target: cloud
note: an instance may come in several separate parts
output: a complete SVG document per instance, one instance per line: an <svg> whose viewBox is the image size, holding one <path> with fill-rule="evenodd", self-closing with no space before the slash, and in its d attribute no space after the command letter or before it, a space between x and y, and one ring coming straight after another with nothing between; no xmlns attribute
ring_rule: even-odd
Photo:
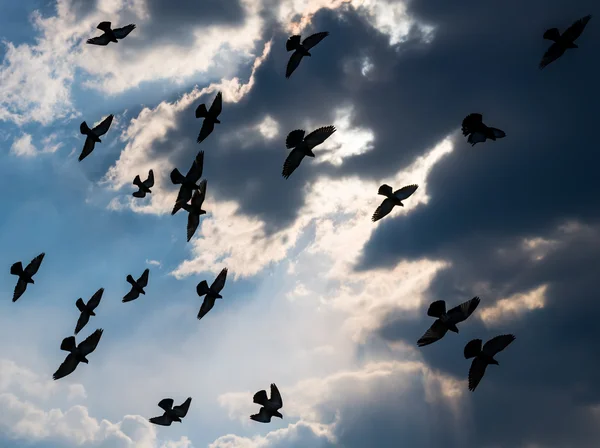
<svg viewBox="0 0 600 448"><path fill-rule="evenodd" d="M23 133L21 137L15 138L11 146L11 153L19 157L23 157L30 158L42 153L53 153L62 147L62 143L56 143L55 140L57 138L56 134L52 134L46 137L42 140L43 148L39 150L32 142L32 134Z"/></svg>

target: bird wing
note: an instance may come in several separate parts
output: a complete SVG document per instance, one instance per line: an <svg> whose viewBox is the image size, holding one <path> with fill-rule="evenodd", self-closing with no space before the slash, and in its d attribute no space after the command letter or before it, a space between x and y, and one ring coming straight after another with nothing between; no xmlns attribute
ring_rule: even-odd
<svg viewBox="0 0 600 448"><path fill-rule="evenodd" d="M393 190L392 187L386 184L384 184L380 186L378 190L378 194L388 196L393 194Z"/></svg>
<svg viewBox="0 0 600 448"><path fill-rule="evenodd" d="M329 35L329 32L318 32L320 33L316 33L309 36L303 40L302 45L303 46L308 50L315 46L322 40Z"/></svg>
<svg viewBox="0 0 600 448"><path fill-rule="evenodd" d="M485 142L486 140L486 135L482 132L477 131L472 133L468 137L467 141L473 146L477 143Z"/></svg>
<svg viewBox="0 0 600 448"><path fill-rule="evenodd" d="M296 50L291 56L288 62L286 69L286 73L285 77L288 78L290 77L292 73L296 70L300 63L303 57L301 53Z"/></svg>
<svg viewBox="0 0 600 448"><path fill-rule="evenodd" d="M220 293L221 291L224 287L226 281L228 270L228 268L223 268L214 281L211 286L210 289L216 293Z"/></svg>
<svg viewBox="0 0 600 448"><path fill-rule="evenodd" d="M137 280L138 285L142 288L146 287L148 283L149 275L149 269L147 268Z"/></svg>
<svg viewBox="0 0 600 448"><path fill-rule="evenodd" d="M198 319L199 320L203 318L214 306L216 300L213 296L206 295L204 299L200 309L197 317Z"/></svg>
<svg viewBox="0 0 600 448"><path fill-rule="evenodd" d="M86 43L89 44L105 46L110 42L110 39L106 33L103 33L102 35L88 39L87 39Z"/></svg>
<svg viewBox="0 0 600 448"><path fill-rule="evenodd" d="M193 182L197 182L202 176L203 171L204 151L200 151L197 155L195 159L185 177L189 181Z"/></svg>
<svg viewBox="0 0 600 448"><path fill-rule="evenodd" d="M485 360L480 357L476 357L472 362L471 366L469 370L468 379L468 387L470 391L474 391L483 377L488 364Z"/></svg>
<svg viewBox="0 0 600 448"><path fill-rule="evenodd" d="M471 113L464 118L462 122L462 132L465 136L472 132L474 127L475 129L482 124L482 114L478 113Z"/></svg>
<svg viewBox="0 0 600 448"><path fill-rule="evenodd" d="M105 134L109 129L112 123L114 116L115 115L111 114L105 118L102 122L92 129L92 130L97 136L101 136Z"/></svg>
<svg viewBox="0 0 600 448"><path fill-rule="evenodd" d="M123 297L122 302L128 302L136 299L140 296L139 292L132 287L132 289Z"/></svg>
<svg viewBox="0 0 600 448"><path fill-rule="evenodd" d="M90 315L86 312L81 312L80 316L78 319L74 333L76 336L82 328L83 329L88 322L90 318Z"/></svg>
<svg viewBox="0 0 600 448"><path fill-rule="evenodd" d="M180 418L182 418L186 416L190 406L192 399L191 397L188 397L185 402L180 405L173 408L174 413Z"/></svg>
<svg viewBox="0 0 600 448"><path fill-rule="evenodd" d="M12 301L15 302L21 297L26 290L27 286L26 282L20 278L19 278L15 287Z"/></svg>
<svg viewBox="0 0 600 448"><path fill-rule="evenodd" d="M153 187L154 183L154 176L152 168L151 170L150 168L148 178L142 183L148 188L149 188Z"/></svg>
<svg viewBox="0 0 600 448"><path fill-rule="evenodd" d="M411 196L417 189L419 185L413 184L412 184L395 191L394 194L400 201L404 200Z"/></svg>
<svg viewBox="0 0 600 448"><path fill-rule="evenodd" d="M331 125L329 126L321 127L312 132L305 137L304 140L308 145L310 149L311 149L320 144L321 144L335 132L336 130L335 126Z"/></svg>
<svg viewBox="0 0 600 448"><path fill-rule="evenodd" d="M390 213L394 207L394 203L391 199L387 198L383 200L383 201L373 214L372 217L372 221L375 222L381 219Z"/></svg>
<svg viewBox="0 0 600 448"><path fill-rule="evenodd" d="M191 199L193 190L185 185L182 185L179 190L175 205L171 213L173 215L179 210L181 209L183 204L187 204L187 202Z"/></svg>
<svg viewBox="0 0 600 448"><path fill-rule="evenodd" d="M84 146L78 160L81 161L87 157L94 150L95 146L95 142L92 138L88 136L85 141Z"/></svg>
<svg viewBox="0 0 600 448"><path fill-rule="evenodd" d="M166 399L162 399L158 404L159 407L165 411L171 410L173 406L174 402L174 400L170 398L164 398Z"/></svg>
<svg viewBox="0 0 600 448"><path fill-rule="evenodd" d="M205 200L207 184L207 179L203 179L199 185L199 189L195 191L193 197L192 195L192 200L191 204L195 207L196 207L200 208Z"/></svg>
<svg viewBox="0 0 600 448"><path fill-rule="evenodd" d="M114 36L118 39L122 39L125 37L132 31L136 28L136 24L130 24L120 28L113 29Z"/></svg>
<svg viewBox="0 0 600 448"><path fill-rule="evenodd" d="M582 18L581 18L576 21L562 34L562 38L568 41L573 42L581 35L590 19L591 19L592 15L588 15Z"/></svg>
<svg viewBox="0 0 600 448"><path fill-rule="evenodd" d="M283 167L282 176L287 179L298 167L305 156L304 151L294 148L287 157L284 163Z"/></svg>
<svg viewBox="0 0 600 448"><path fill-rule="evenodd" d="M503 335L497 336L488 341L483 345L482 352L489 356L493 356L503 350L509 345L516 339L514 335L510 334Z"/></svg>
<svg viewBox="0 0 600 448"><path fill-rule="evenodd" d="M305 133L305 131L300 129L298 129L290 132L286 138L286 148L291 149L297 146L303 141Z"/></svg>
<svg viewBox="0 0 600 448"><path fill-rule="evenodd" d="M161 415L163 416L150 418L149 421L154 424L164 426L170 426L172 422L172 420L165 414Z"/></svg>
<svg viewBox="0 0 600 448"><path fill-rule="evenodd" d="M286 49L287 51L291 51L295 50L300 43L301 37L300 35L294 35L290 37L289 37L287 41L286 42Z"/></svg>
<svg viewBox="0 0 600 448"><path fill-rule="evenodd" d="M35 275L39 269L40 266L45 255L45 253L41 253L32 260L27 266L24 270L24 272L31 276Z"/></svg>
<svg viewBox="0 0 600 448"><path fill-rule="evenodd" d="M204 120L199 135L197 139L197 143L201 143L204 140L211 134L214 129L214 124L211 120L205 119Z"/></svg>
<svg viewBox="0 0 600 448"><path fill-rule="evenodd" d="M222 93L219 91L216 96L211 106L210 107L209 112L214 118L218 117L222 111Z"/></svg>
<svg viewBox="0 0 600 448"><path fill-rule="evenodd" d="M98 329L95 331L82 342L78 346L78 348L81 352L84 357L91 353L95 350L100 340L103 333L103 329Z"/></svg>
<svg viewBox="0 0 600 448"><path fill-rule="evenodd" d="M277 404L279 406L275 409L280 409L283 405L283 403L281 395L275 383L272 383L270 386L271 395L270 400L273 404Z"/></svg>
<svg viewBox="0 0 600 448"><path fill-rule="evenodd" d="M477 296L451 309L447 312L450 322L455 324L464 321L475 311L481 300Z"/></svg>
<svg viewBox="0 0 600 448"><path fill-rule="evenodd" d="M566 52L566 48L554 42L548 49L543 56L541 61L539 64L539 68L542 69L562 56Z"/></svg>
<svg viewBox="0 0 600 448"><path fill-rule="evenodd" d="M255 421L265 423L269 423L271 420L271 415L267 410L265 407L261 407L259 413L257 414L251 415L250 418L251 419Z"/></svg>
<svg viewBox="0 0 600 448"><path fill-rule="evenodd" d="M191 240L195 233L199 225L200 221L200 215L196 213L192 212L190 212L189 214L188 212L187 229L187 243Z"/></svg>
<svg viewBox="0 0 600 448"><path fill-rule="evenodd" d="M57 370L53 375L53 380L57 380L66 376L72 373L76 368L79 363L76 358L76 357L73 353L69 353L66 357L62 364L61 364Z"/></svg>
<svg viewBox="0 0 600 448"><path fill-rule="evenodd" d="M444 300L439 300L430 304L427 313L428 316L439 318L440 317L445 313L446 313L446 305Z"/></svg>
<svg viewBox="0 0 600 448"><path fill-rule="evenodd" d="M442 322L440 319L437 319L425 333L417 342L418 346L420 347L431 344L441 339L447 333L448 329Z"/></svg>
<svg viewBox="0 0 600 448"><path fill-rule="evenodd" d="M98 306L101 300L104 290L104 288L100 288L99 290L95 292L93 296L90 299L87 304L87 306L93 310Z"/></svg>

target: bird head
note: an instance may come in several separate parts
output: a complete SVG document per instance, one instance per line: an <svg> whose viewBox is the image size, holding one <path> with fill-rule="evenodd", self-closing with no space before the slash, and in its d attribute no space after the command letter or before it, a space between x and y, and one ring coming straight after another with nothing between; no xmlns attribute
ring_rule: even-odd
<svg viewBox="0 0 600 448"><path fill-rule="evenodd" d="M278 417L282 419L283 419L283 415L281 414L277 411L273 414L273 416Z"/></svg>

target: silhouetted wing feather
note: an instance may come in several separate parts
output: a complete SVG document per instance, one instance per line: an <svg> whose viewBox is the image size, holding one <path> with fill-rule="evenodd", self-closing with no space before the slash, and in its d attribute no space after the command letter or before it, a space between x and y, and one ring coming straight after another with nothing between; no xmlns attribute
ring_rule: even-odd
<svg viewBox="0 0 600 448"><path fill-rule="evenodd" d="M149 421L154 424L164 426L170 426L172 422L171 419L168 418L166 414L161 415L163 416L150 418Z"/></svg>
<svg viewBox="0 0 600 448"><path fill-rule="evenodd" d="M53 375L53 380L57 380L66 376L72 373L76 368L79 363L76 359L75 355L69 353L66 357L62 364L61 364L57 370Z"/></svg>
<svg viewBox="0 0 600 448"><path fill-rule="evenodd" d="M26 282L20 278L19 278L15 287L12 301L15 302L21 297L26 290L27 286Z"/></svg>
<svg viewBox="0 0 600 448"><path fill-rule="evenodd" d="M581 35L590 19L591 19L592 15L588 15L579 19L572 24L562 35L563 39L573 42Z"/></svg>
<svg viewBox="0 0 600 448"><path fill-rule="evenodd" d="M273 403L278 405L279 406L275 409L280 409L283 405L283 403L281 395L277 387L273 382L270 386L271 391L271 395L270 400Z"/></svg>
<svg viewBox="0 0 600 448"><path fill-rule="evenodd" d="M90 318L90 316L87 312L82 312L79 317L76 326L74 333L74 334L78 334L85 326L88 322Z"/></svg>
<svg viewBox="0 0 600 448"><path fill-rule="evenodd" d="M218 92L209 110L209 113L216 118L217 117L219 116L222 111L222 93Z"/></svg>
<svg viewBox="0 0 600 448"><path fill-rule="evenodd" d="M406 186L394 192L394 196L395 196L402 201L406 199L412 195L417 190L418 186L419 185L413 184Z"/></svg>
<svg viewBox="0 0 600 448"><path fill-rule="evenodd" d="M199 185L199 189L194 191L191 204L195 207L199 208L203 206L202 205L205 199L207 186L207 181L205 178Z"/></svg>
<svg viewBox="0 0 600 448"><path fill-rule="evenodd" d="M420 347L431 344L441 339L447 333L448 329L441 321L442 320L437 319L426 332L417 342L418 346Z"/></svg>
<svg viewBox="0 0 600 448"><path fill-rule="evenodd" d="M210 135L214 129L214 123L208 119L204 119L203 124L201 128L201 130L197 139L197 143L200 143Z"/></svg>
<svg viewBox="0 0 600 448"><path fill-rule="evenodd" d="M331 125L329 126L325 126L317 129L306 136L304 140L311 149L322 143L333 134L336 130L335 126Z"/></svg>
<svg viewBox="0 0 600 448"><path fill-rule="evenodd" d="M102 35L88 39L87 39L86 43L89 44L106 46L111 41L106 33L102 34Z"/></svg>
<svg viewBox="0 0 600 448"><path fill-rule="evenodd" d="M309 50L316 45L322 40L329 35L329 32L320 32L309 36L302 41L302 46L303 46L308 50Z"/></svg>
<svg viewBox="0 0 600 448"><path fill-rule="evenodd" d="M164 398L166 399L162 399L158 404L159 407L165 411L171 410L173 408L174 400L170 398Z"/></svg>
<svg viewBox="0 0 600 448"><path fill-rule="evenodd" d="M549 48L545 53L539 65L539 68L542 69L559 58L565 53L566 49L558 44L554 43Z"/></svg>
<svg viewBox="0 0 600 448"><path fill-rule="evenodd" d="M503 350L509 345L516 339L514 335L510 334L503 335L497 336L488 341L483 345L482 352L490 356L493 356Z"/></svg>
<svg viewBox="0 0 600 448"><path fill-rule="evenodd" d="M303 140L304 139L305 131L300 129L298 129L290 132L286 138L286 148L291 149L299 145Z"/></svg>
<svg viewBox="0 0 600 448"><path fill-rule="evenodd" d="M180 418L182 418L186 416L190 406L192 399L191 397L188 397L185 402L180 405L173 408L174 413Z"/></svg>
<svg viewBox="0 0 600 448"><path fill-rule="evenodd" d="M292 73L296 70L300 63L303 57L303 56L300 52L296 51L293 52L288 62L286 69L286 73L285 77L288 78L290 77Z"/></svg>
<svg viewBox="0 0 600 448"><path fill-rule="evenodd" d="M477 296L449 310L447 314L451 322L455 324L464 321L475 311L481 300Z"/></svg>
<svg viewBox="0 0 600 448"><path fill-rule="evenodd" d="M88 136L85 141L84 146L78 160L81 161L87 157L93 151L95 147L95 143L93 139L92 138Z"/></svg>
<svg viewBox="0 0 600 448"><path fill-rule="evenodd" d="M372 216L372 221L375 222L381 219L390 213L394 207L394 203L391 199L387 198L385 199L384 199L380 205L375 211Z"/></svg>
<svg viewBox="0 0 600 448"><path fill-rule="evenodd" d="M210 288L216 293L220 293L224 287L226 281L228 270L227 268L223 268L216 278L212 284Z"/></svg>
<svg viewBox="0 0 600 448"><path fill-rule="evenodd" d="M105 118L102 122L92 129L92 130L97 136L101 136L105 134L109 129L112 123L114 116L115 115L111 114Z"/></svg>
<svg viewBox="0 0 600 448"><path fill-rule="evenodd" d="M468 387L470 391L474 391L480 382L484 375L488 364L486 361L479 357L476 357L472 362L471 366L469 370L468 379Z"/></svg>
<svg viewBox="0 0 600 448"><path fill-rule="evenodd" d="M187 229L187 243L191 240L195 233L199 225L200 221L200 215L196 213L192 212L190 212L189 214L188 212Z"/></svg>
<svg viewBox="0 0 600 448"><path fill-rule="evenodd" d="M128 302L137 299L139 296L140 295L138 291L132 288L127 294L123 297L122 302Z"/></svg>
<svg viewBox="0 0 600 448"><path fill-rule="evenodd" d="M304 159L305 155L303 151L296 148L294 148L290 153L286 159L283 167L282 176L287 179L298 167L303 159Z"/></svg>
<svg viewBox="0 0 600 448"><path fill-rule="evenodd" d="M206 295L204 299L200 309L197 317L198 319L199 320L203 318L214 306L216 298Z"/></svg>
<svg viewBox="0 0 600 448"><path fill-rule="evenodd" d="M39 269L45 255L45 253L41 253L32 260L27 266L24 270L24 272L31 276L35 275Z"/></svg>
<svg viewBox="0 0 600 448"><path fill-rule="evenodd" d="M506 135L507 134L503 131L497 128L489 127L488 129L492 132L495 138L504 138Z"/></svg>
<svg viewBox="0 0 600 448"><path fill-rule="evenodd" d="M473 146L477 143L485 142L487 138L485 134L482 132L477 131L470 134L467 140L468 142L469 143Z"/></svg>
<svg viewBox="0 0 600 448"><path fill-rule="evenodd" d="M93 310L98 306L101 300L104 290L104 288L100 288L99 290L95 292L88 302L87 305L89 307Z"/></svg>
<svg viewBox="0 0 600 448"><path fill-rule="evenodd" d="M149 269L147 268L137 280L138 285L143 288L147 286L149 277Z"/></svg>
<svg viewBox="0 0 600 448"><path fill-rule="evenodd" d="M149 174L148 178L142 183L148 188L149 188L153 187L154 183L154 176L152 168L150 171L149 169Z"/></svg>
<svg viewBox="0 0 600 448"><path fill-rule="evenodd" d="M84 357L91 353L95 350L100 340L103 333L103 329L98 329L95 331L82 342L78 346L78 347Z"/></svg>
<svg viewBox="0 0 600 448"><path fill-rule="evenodd" d="M118 39L122 39L126 37L129 34L136 28L136 24L130 24L120 28L113 29L114 36Z"/></svg>
<svg viewBox="0 0 600 448"><path fill-rule="evenodd" d="M439 318L440 317L445 313L446 313L446 305L444 300L439 300L430 304L427 313L428 316Z"/></svg>
<svg viewBox="0 0 600 448"><path fill-rule="evenodd" d="M271 420L271 414L267 411L265 407L261 407L259 413L257 414L251 415L250 418L251 419L255 421L265 423L269 423Z"/></svg>
<svg viewBox="0 0 600 448"><path fill-rule="evenodd" d="M195 159L185 177L190 181L195 183L202 177L204 156L204 151L200 151L197 155Z"/></svg>

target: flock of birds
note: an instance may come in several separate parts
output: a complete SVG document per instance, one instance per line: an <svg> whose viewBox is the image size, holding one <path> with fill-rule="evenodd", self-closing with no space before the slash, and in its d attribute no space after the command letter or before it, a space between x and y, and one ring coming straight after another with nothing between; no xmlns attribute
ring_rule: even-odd
<svg viewBox="0 0 600 448"><path fill-rule="evenodd" d="M207 179L198 182L203 174L204 151L199 151L185 177L176 167L170 174L172 183L181 186L171 215L182 209L188 212L187 241L191 240L200 222L200 216L206 213L202 208L206 193ZM447 311L445 302L441 300L431 303L426 315L437 318L417 343L420 348L442 339L449 330L458 334L457 324L466 320L476 309L480 302L479 297L475 297ZM474 358L468 374L468 389L474 391L483 377L488 364L499 365L494 357L516 339L511 333L494 337L482 345L482 339L474 339L467 343L464 349L465 359ZM332 125L319 128L305 136L305 130L293 130L287 136L285 143L290 152L284 162L282 174L285 180L298 168L304 157L316 157L312 150L322 143L337 130ZM94 352L103 334L103 329L97 329L80 344L76 345L75 335L63 338L60 349L69 353L52 377L57 380L73 373L80 363L88 363L87 356ZM578 20L562 33L556 28L548 29L542 38L554 41L542 58L539 67L543 68L563 55L567 49L578 48L574 42L580 36L592 16L588 15ZM471 113L462 121L462 132L471 145L506 137L505 131L485 125L481 113ZM305 56L311 56L310 50L328 36L329 32L319 32L302 40L300 35L290 36L286 43L286 49L293 52L287 65L286 78L290 77ZM254 421L268 423L272 417L284 418L279 411L283 405L282 397L276 385L271 383L269 399L265 390L261 390L254 395L253 402L261 406L259 413L249 416ZM388 215L395 206L403 206L403 201L410 197L419 187L415 184L406 186L395 191L388 184L380 185L378 193L386 197L372 216L372 222L377 221ZM205 279L196 286L197 295L204 298L197 317L201 319L213 308L217 299L223 299L221 292L224 288L228 270L224 267L210 286ZM11 266L10 273L18 277L12 301L16 302L25 292L28 284L34 284L33 276L37 273L46 253L40 253L24 269L20 260ZM203 123L196 142L201 143L212 133L222 110L222 95L219 91L210 107L200 103L195 112L196 118L203 118ZM164 412L162 416L150 418L150 422L168 427L173 422L181 422L188 412L192 398L188 397L180 406L173 406L174 400L168 397L157 403ZM86 138L79 160L83 160L93 152L96 143L101 143L100 137L107 133L114 117L112 113L91 130L85 121L80 125L80 131ZM86 43L104 46L124 38L137 27L133 24L112 30L110 22L102 22L96 27L105 32L100 36L88 39ZM101 288L85 303L80 297L75 304L80 313L74 333L76 335L85 327L100 303L105 288ZM145 294L150 270L146 268L137 280L128 274L126 280L131 286L130 291L123 297L122 302L130 302ZM154 184L154 173L151 169L143 182L138 174L132 182L139 189L132 194L137 198L143 198L152 193L151 189Z"/></svg>

